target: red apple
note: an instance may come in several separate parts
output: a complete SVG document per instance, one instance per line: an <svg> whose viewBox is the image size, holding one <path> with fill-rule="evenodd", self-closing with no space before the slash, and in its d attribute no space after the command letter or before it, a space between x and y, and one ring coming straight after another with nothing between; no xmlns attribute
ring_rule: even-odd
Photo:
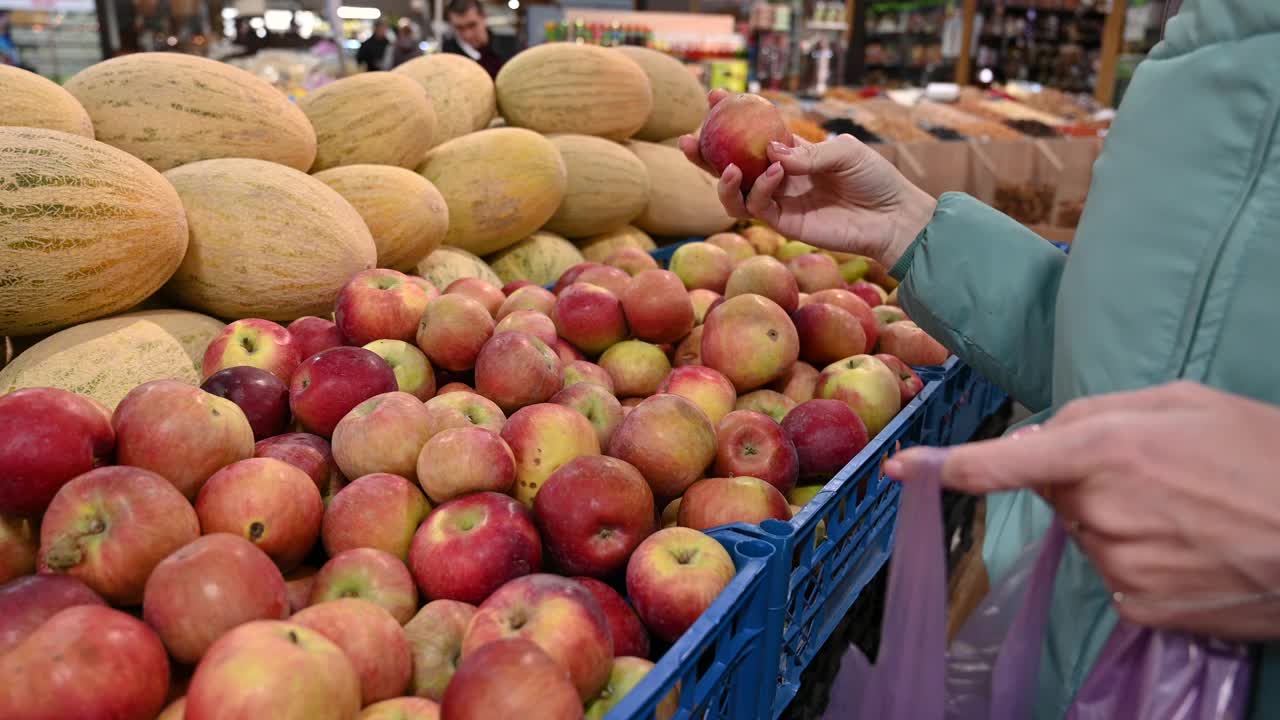
<svg viewBox="0 0 1280 720"><path fill-rule="evenodd" d="M873 437L886 427L901 408L901 393L897 375L881 361L869 355L858 355L840 361L825 368L820 376L815 393L816 398L841 400L850 406L866 426L869 435Z"/></svg>
<svg viewBox="0 0 1280 720"><path fill-rule="evenodd" d="M431 513L415 535L410 551L409 565L420 590L429 600L448 599L475 604L483 601L508 581L540 570L542 562L542 544L529 511L518 502L507 496L489 491L461 497L445 503Z"/></svg>
<svg viewBox="0 0 1280 720"><path fill-rule="evenodd" d="M752 244L740 234L732 232L720 232L707 237L706 242L727 252L734 265L757 254Z"/></svg>
<svg viewBox="0 0 1280 720"><path fill-rule="evenodd" d="M880 360L894 372L898 379L902 406L905 407L909 403L923 390L924 382L912 368L900 359L892 355L884 354L878 354L873 356Z"/></svg>
<svg viewBox="0 0 1280 720"><path fill-rule="evenodd" d="M418 455L429 438L431 417L423 403L413 396L402 392L388 392L365 400L345 415L333 430L332 448L335 460L342 471L350 479L373 473L390 473L416 481L416 470Z"/></svg>
<svg viewBox="0 0 1280 720"><path fill-rule="evenodd" d="M573 580L549 574L534 574L512 580L497 590L478 608L463 641L463 666L453 680L456 684L467 669L469 657L487 644L504 638L519 637L534 642L566 669L583 702L595 696L607 681L613 656L610 629L602 609L588 590ZM445 703L449 703L451 692L446 690Z"/></svg>
<svg viewBox="0 0 1280 720"><path fill-rule="evenodd" d="M509 298L512 295L517 291L525 287L541 287L536 284L527 280L517 280L505 283L501 289L504 295Z"/></svg>
<svg viewBox="0 0 1280 720"><path fill-rule="evenodd" d="M541 403L524 408L512 415L500 434L510 447L517 460L517 478L513 496L531 508L535 497L545 480L557 469L577 457L587 455L599 455L601 450L595 429L583 415L574 409L552 403Z"/></svg>
<svg viewBox="0 0 1280 720"><path fill-rule="evenodd" d="M564 289L576 282L578 277L588 269L601 267L603 263L595 262L584 262L572 266L562 273L553 287L553 291L556 295L560 295Z"/></svg>
<svg viewBox="0 0 1280 720"><path fill-rule="evenodd" d="M25 518L0 516L0 585L15 579L35 572L38 549L38 535L33 530L31 521Z"/></svg>
<svg viewBox="0 0 1280 720"><path fill-rule="evenodd" d="M348 344L335 323L330 320L312 316L304 316L293 321L286 328L289 332L298 351L301 361L323 350Z"/></svg>
<svg viewBox="0 0 1280 720"><path fill-rule="evenodd" d="M290 622L309 628L326 637L340 648L351 662L360 681L362 705L367 705L400 696L408 687L412 672L412 657L409 644L401 624L383 608L364 600L349 598L340 598L309 607L293 616Z"/></svg>
<svg viewBox="0 0 1280 720"><path fill-rule="evenodd" d="M492 400L506 413L511 413L521 408L546 401L561 388L561 364L559 358L544 342L528 334L519 332L505 332L496 335L485 345L476 361L476 386L479 393Z"/></svg>
<svg viewBox="0 0 1280 720"><path fill-rule="evenodd" d="M27 720L73 718L80 720L150 720L160 712L165 703L170 677L169 663L159 637L142 622L122 612L98 605L81 605L61 610L0 658L0 671L7 680L0 685L0 716L9 720Z"/></svg>
<svg viewBox="0 0 1280 720"><path fill-rule="evenodd" d="M340 487L344 482L333 458L331 448L328 441L316 435L305 433L290 433L259 441L255 446L254 456L261 458L274 458L290 464L304 471L324 496L332 494L330 490L336 486Z"/></svg>
<svg viewBox="0 0 1280 720"><path fill-rule="evenodd" d="M562 390L579 383L593 383L604 387L610 394L614 394L614 386L611 376L600 366L585 360L577 360L564 364L562 372Z"/></svg>
<svg viewBox="0 0 1280 720"><path fill-rule="evenodd" d="M496 319L500 321L513 312L520 310L531 310L550 317L556 301L556 296L551 292L540 286L529 284L509 293L496 315Z"/></svg>
<svg viewBox="0 0 1280 720"><path fill-rule="evenodd" d="M858 280L848 285L848 290L857 296L873 308L885 304L887 297L887 293L880 287L870 282L863 280Z"/></svg>
<svg viewBox="0 0 1280 720"><path fill-rule="evenodd" d="M762 255L744 260L734 268L728 280L723 294L726 299L747 294L756 294L768 298L780 306L785 312L792 312L798 307L799 291L795 277L781 262L772 257Z"/></svg>
<svg viewBox="0 0 1280 720"><path fill-rule="evenodd" d="M480 350L493 334L495 324L488 309L478 301L464 294L447 294L428 304L420 319L416 337L416 344L427 356L435 367L456 371L468 370L473 367Z"/></svg>
<svg viewBox="0 0 1280 720"><path fill-rule="evenodd" d="M622 270L633 277L644 271L659 268L657 261L648 253L638 248L632 247L625 247L617 250L605 260L605 264Z"/></svg>
<svg viewBox="0 0 1280 720"><path fill-rule="evenodd" d="M495 335L505 332L523 332L539 339L550 347L558 338L555 326L548 315L532 310L518 310L509 314L497 323L494 331Z"/></svg>
<svg viewBox="0 0 1280 720"><path fill-rule="evenodd" d="M155 566L166 556L200 536L200 526L192 506L163 477L140 468L117 466L96 469L79 476L62 487L46 511L41 526L39 565L41 572L63 573L77 577L114 605L134 605L141 601L145 582Z"/></svg>
<svg viewBox="0 0 1280 720"><path fill-rule="evenodd" d="M702 339L705 326L700 324L694 328L688 336L681 342L675 351L672 361L676 367L681 367L702 364L701 351Z"/></svg>
<svg viewBox="0 0 1280 720"><path fill-rule="evenodd" d="M560 337L587 354L596 355L626 338L629 332L623 306L618 296L598 286L585 283L573 283L560 292L551 316Z"/></svg>
<svg viewBox="0 0 1280 720"><path fill-rule="evenodd" d="M944 364L950 355L950 351L929 335L914 322L904 320L886 325L880 337L879 346L880 352L898 357L909 366L931 366Z"/></svg>
<svg viewBox="0 0 1280 720"><path fill-rule="evenodd" d="M608 683L599 696L588 703L584 720L604 720L629 692L635 688L654 667L654 663L642 657L622 656L615 658ZM670 720L679 708L679 690L678 686L666 695L658 704L653 716L654 720Z"/></svg>
<svg viewBox="0 0 1280 720"><path fill-rule="evenodd" d="M804 482L827 481L864 448L868 441L868 433L860 418L844 403L834 400L814 399L798 405L787 417L782 426L795 446L799 457L800 475Z"/></svg>
<svg viewBox="0 0 1280 720"><path fill-rule="evenodd" d="M202 363L202 377L206 378L223 369L239 366L250 366L262 369L274 375L283 382L287 382L303 357L291 333L285 327L268 320L252 318L233 321L207 346Z"/></svg>
<svg viewBox="0 0 1280 720"><path fill-rule="evenodd" d="M638 340L627 340L611 346L599 359L599 365L609 373L613 382L615 391L619 397L645 397L656 393L671 369L670 361L661 348L656 345Z"/></svg>
<svg viewBox="0 0 1280 720"><path fill-rule="evenodd" d="M454 280L445 290L445 294L457 294L466 296L479 302L489 313L491 317L496 315L506 298L501 289L479 278L473 277L465 277Z"/></svg>
<svg viewBox="0 0 1280 720"><path fill-rule="evenodd" d="M326 437L331 435L339 421L354 407L364 401L379 394L396 391L398 383L392 368L377 354L360 347L338 347L323 351L303 361L290 382L290 405L294 416L307 431Z"/></svg>
<svg viewBox="0 0 1280 720"><path fill-rule="evenodd" d="M716 301L721 300L723 296L719 293L705 289L696 289L689 292L689 296L694 312L694 321L695 325L700 325L704 322L705 318L711 307Z"/></svg>
<svg viewBox="0 0 1280 720"><path fill-rule="evenodd" d="M194 498L208 478L220 468L253 455L254 433L243 411L232 402L176 380L155 380L136 387L125 396L117 407L112 420L116 435L116 462L150 470L164 477L189 499Z"/></svg>
<svg viewBox="0 0 1280 720"><path fill-rule="evenodd" d="M706 415L696 405L678 395L662 394L645 399L627 415L611 440L608 454L634 465L647 480L656 498L667 500L676 497L701 476L714 459L716 450L715 428Z"/></svg>
<svg viewBox="0 0 1280 720"><path fill-rule="evenodd" d="M143 603L143 618L158 634L172 657L180 663L195 664L221 635L239 625L254 620L283 620L289 615L290 609L285 582L279 570L265 553L243 538L225 533L214 533L199 538L171 554L157 565L146 582Z"/></svg>
<svg viewBox="0 0 1280 720"><path fill-rule="evenodd" d="M422 287L409 281L408 275L394 270L381 268L362 271L353 276L339 292L335 305L335 322L342 334L353 344L362 346L379 339L413 340L419 320L432 297Z"/></svg>
<svg viewBox="0 0 1280 720"><path fill-rule="evenodd" d="M797 279L797 284L800 291L806 293L816 293L820 291L830 289L843 288L845 284L835 260L828 255L816 253L811 253L795 257L787 262L787 267Z"/></svg>
<svg viewBox="0 0 1280 720"><path fill-rule="evenodd" d="M474 388L462 382L450 382L440 387L437 391L436 396L443 395L455 392L469 392L474 393Z"/></svg>
<svg viewBox="0 0 1280 720"><path fill-rule="evenodd" d="M899 307L891 305L881 305L872 308L873 316L878 327L881 331L886 326L893 323L908 320L910 319L903 310Z"/></svg>
<svg viewBox="0 0 1280 720"><path fill-rule="evenodd" d="M431 508L423 494L417 487L401 476L385 473L373 473L358 478L335 495L325 508L320 534L326 551L331 557L350 549L368 547L385 551L403 560L407 559L412 537Z"/></svg>
<svg viewBox="0 0 1280 720"><path fill-rule="evenodd" d="M734 523L758 524L766 519L789 520L792 516L790 506L782 492L772 485L756 477L743 476L728 478L707 478L694 483L684 494L678 514L679 526L705 530Z"/></svg>
<svg viewBox="0 0 1280 720"><path fill-rule="evenodd" d="M678 341L689 333L695 324L693 306L681 280L675 273L658 269L650 269L642 272L635 276L620 296L628 327L636 338L656 343L669 343Z"/></svg>
<svg viewBox="0 0 1280 720"><path fill-rule="evenodd" d="M316 576L308 607L339 598L359 598L374 603L388 612L401 624L407 623L418 609L418 598L413 579L404 563L391 554L372 548L359 548L341 552L327 561Z"/></svg>
<svg viewBox="0 0 1280 720"><path fill-rule="evenodd" d="M766 385L782 375L799 357L799 339L795 325L780 306L765 297L750 294L732 297L709 314L703 326L702 359L704 364L721 372L731 380L741 394Z"/></svg>
<svg viewBox="0 0 1280 720"><path fill-rule="evenodd" d="M255 440L261 440L284 432L290 422L289 387L276 376L260 368L249 366L234 366L215 372L202 383L201 389L215 396L229 400L241 409L249 423Z"/></svg>
<svg viewBox="0 0 1280 720"><path fill-rule="evenodd" d="M563 364L586 359L586 355L579 350L563 338L557 337L556 342L552 345L552 349L560 359Z"/></svg>
<svg viewBox="0 0 1280 720"><path fill-rule="evenodd" d="M413 654L413 674L409 690L415 695L436 701L440 700L456 671L460 657L463 638L476 609L473 605L453 600L436 600L427 603L404 627Z"/></svg>
<svg viewBox="0 0 1280 720"><path fill-rule="evenodd" d="M813 303L799 308L792 316L800 341L800 355L805 361L818 365L826 365L846 357L861 354L869 350L863 328L855 317L835 304Z"/></svg>
<svg viewBox="0 0 1280 720"><path fill-rule="evenodd" d="M51 617L66 608L82 605L106 605L101 597L80 580L74 577L61 575L31 575L0 585L0 656L4 655L19 644Z"/></svg>
<svg viewBox="0 0 1280 720"><path fill-rule="evenodd" d="M572 578L581 584L594 596L604 612L610 628L615 658L622 656L649 657L650 641L648 633L635 611L615 589L601 580L589 577L576 577Z"/></svg>
<svg viewBox="0 0 1280 720"><path fill-rule="evenodd" d="M731 164L738 167L742 175L741 187L747 191L759 176L763 175L770 165L766 152L769 143L779 143L786 146L793 145L793 137L780 112L771 102L758 95L744 93L730 96L717 103L706 117L698 137L700 154L718 176Z"/></svg>
<svg viewBox="0 0 1280 720"><path fill-rule="evenodd" d="M628 558L641 541L654 531L655 512L653 494L641 473L625 461L603 456L587 456L577 458L563 466L549 477L534 501L534 515L555 566L566 574L608 577L625 566Z"/></svg>
<svg viewBox="0 0 1280 720"><path fill-rule="evenodd" d="M750 476L760 479L785 493L795 486L799 472L799 460L796 448L782 427L773 419L761 413L746 410L730 412L717 426L718 446L714 474L726 477Z"/></svg>
<svg viewBox="0 0 1280 720"><path fill-rule="evenodd" d="M245 538L259 547L285 572L298 565L311 549L319 535L323 512L323 501L313 481L300 469L283 461L270 458L255 458L231 464L214 475L201 491L196 503L196 514L205 533L226 532Z"/></svg>
<svg viewBox="0 0 1280 720"><path fill-rule="evenodd" d="M470 426L448 429L433 436L426 444L419 455L417 477L423 488L434 502L441 503L472 492L510 492L515 482L517 469L515 456L505 441L494 431L481 427Z"/></svg>
<svg viewBox="0 0 1280 720"><path fill-rule="evenodd" d="M518 717L522 720L582 720L582 701L566 670L535 643L519 638L511 638L492 642L468 655L462 662L444 694L441 703L440 720L489 720Z"/></svg>
<svg viewBox="0 0 1280 720"><path fill-rule="evenodd" d="M798 404L786 396L773 390L761 389L742 395L735 405L735 410L742 411L754 411L768 416L776 422L781 423L788 413Z"/></svg>
<svg viewBox="0 0 1280 720"><path fill-rule="evenodd" d="M550 402L575 409L588 419L595 430L601 448L606 447L614 432L621 423L623 417L622 406L615 396L604 386L592 383L578 383L562 390L552 397Z"/></svg>
<svg viewBox="0 0 1280 720"><path fill-rule="evenodd" d="M795 403L801 403L813 398L819 375L818 370L813 366L805 362L801 361L794 364L792 368L775 381L771 389L782 394Z"/></svg>
<svg viewBox="0 0 1280 720"><path fill-rule="evenodd" d="M836 305L855 317L862 327L868 349L873 348L879 336L880 325L871 307L861 298L845 289L827 289L813 294L810 298L810 303L820 303Z"/></svg>
<svg viewBox="0 0 1280 720"><path fill-rule="evenodd" d="M579 275L576 282L596 285L605 289L620 299L630 282L632 276L617 268L602 265L602 266L588 268Z"/></svg>
<svg viewBox="0 0 1280 720"><path fill-rule="evenodd" d="M734 577L736 571L732 558L720 543L704 533L686 527L672 527L658 531L639 546L628 563L626 577L628 594L640 618L653 634L669 642L674 642L696 621Z"/></svg>
<svg viewBox="0 0 1280 720"><path fill-rule="evenodd" d="M398 390L412 395L422 402L436 395L436 387L434 371L426 355L414 345L400 340L383 339L369 343L364 348L378 355L391 367L396 378Z"/></svg>
<svg viewBox="0 0 1280 720"><path fill-rule="evenodd" d="M340 648L318 632L294 623L264 620L247 623L222 636L209 650L195 671L186 696L185 720L241 720L245 718L265 718L323 720L349 720L359 714L361 702L360 680L351 662Z"/></svg>
<svg viewBox="0 0 1280 720"><path fill-rule="evenodd" d="M308 606L310 595L313 589L317 572L315 568L303 565L296 568L284 576L291 612L297 612Z"/></svg>
<svg viewBox="0 0 1280 720"><path fill-rule="evenodd" d="M737 397L733 384L721 373L706 366L686 366L672 370L659 388L657 392L680 395L697 405L714 425L733 410Z"/></svg>
<svg viewBox="0 0 1280 720"><path fill-rule="evenodd" d="M0 514L38 517L61 487L73 478L109 462L116 442L110 411L92 399L55 388L30 388L17 390L0 396Z"/></svg>
<svg viewBox="0 0 1280 720"><path fill-rule="evenodd" d="M424 404L430 416L429 429L430 437L451 428L468 427L479 427L499 433L505 424L506 417L500 408L490 400L468 389L439 394Z"/></svg>
<svg viewBox="0 0 1280 720"><path fill-rule="evenodd" d="M379 702L368 706L360 713L359 720L439 720L439 705L434 701L418 697L398 697Z"/></svg>
<svg viewBox="0 0 1280 720"><path fill-rule="evenodd" d="M669 265L670 271L677 276L687 290L705 289L720 293L724 293L728 279L734 268L734 261L725 250L713 244L705 242L692 242L679 246L672 256Z"/></svg>

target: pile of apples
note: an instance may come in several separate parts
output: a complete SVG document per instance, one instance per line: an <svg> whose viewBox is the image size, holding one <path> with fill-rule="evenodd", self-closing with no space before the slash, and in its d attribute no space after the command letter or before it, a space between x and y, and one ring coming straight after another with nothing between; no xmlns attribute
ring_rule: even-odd
<svg viewBox="0 0 1280 720"><path fill-rule="evenodd" d="M519 282L502 289L468 277L440 292L424 280L387 269L361 272L340 291L332 320L307 316L284 327L261 318L235 321L206 349L202 388L162 379L136 387L112 412L91 399L54 388L26 389L0 397L0 676L0 718L121 718L409 719L602 718L653 667L652 658L686 631L735 576L733 558L704 530L730 523L788 519L922 388L910 365L942 362L947 352L902 316L885 289L862 278L884 270L856 256L843 262L758 227L681 246L665 271L646 253L629 250L567 270L553 291ZM672 716L680 688L664 699L657 717Z"/></svg>

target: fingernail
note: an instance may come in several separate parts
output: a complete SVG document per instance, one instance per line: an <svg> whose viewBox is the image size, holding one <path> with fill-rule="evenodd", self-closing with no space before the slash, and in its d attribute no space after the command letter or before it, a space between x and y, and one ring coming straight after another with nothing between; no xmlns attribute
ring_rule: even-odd
<svg viewBox="0 0 1280 720"><path fill-rule="evenodd" d="M775 155L784 156L790 155L792 148L781 143L775 141L770 143L770 149Z"/></svg>
<svg viewBox="0 0 1280 720"><path fill-rule="evenodd" d="M774 162L768 169L765 174L771 177L776 177L782 173L782 168L780 164Z"/></svg>
<svg viewBox="0 0 1280 720"><path fill-rule="evenodd" d="M886 475L899 480L923 480L931 477L940 479L946 458L949 452L948 448L925 447L921 446L904 451L885 463L883 467Z"/></svg>

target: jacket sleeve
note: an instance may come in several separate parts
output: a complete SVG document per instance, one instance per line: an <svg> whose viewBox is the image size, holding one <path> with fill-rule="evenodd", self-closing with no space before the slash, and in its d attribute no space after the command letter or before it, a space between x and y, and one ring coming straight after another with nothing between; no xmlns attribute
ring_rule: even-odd
<svg viewBox="0 0 1280 720"><path fill-rule="evenodd" d="M1032 411L1042 411L1051 405L1054 319L1059 283L1067 259L1064 253L1013 219L963 193L946 193L940 199L932 220L891 271L901 282L900 303L912 320L963 360Z"/></svg>

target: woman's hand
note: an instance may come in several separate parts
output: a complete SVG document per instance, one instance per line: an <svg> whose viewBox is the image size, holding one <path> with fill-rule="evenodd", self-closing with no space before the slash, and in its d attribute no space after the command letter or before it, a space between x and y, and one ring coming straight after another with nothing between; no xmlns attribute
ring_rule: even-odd
<svg viewBox="0 0 1280 720"><path fill-rule="evenodd" d="M730 215L741 218L752 217L766 223L785 236L831 250L868 255L888 267L894 264L931 218L937 201L905 179L889 161L851 136L845 135L814 145L795 137L795 148L773 143L766 151L772 166L756 181L744 199L741 189L742 172L732 164L721 175L718 188L721 201ZM695 137L683 136L679 145L691 161L705 168ZM719 89L708 97L713 106L729 94Z"/></svg>
<svg viewBox="0 0 1280 720"><path fill-rule="evenodd" d="M1052 504L1081 549L1091 558L1113 594L1119 615L1136 624L1185 630L1229 639L1258 640L1280 637L1280 408L1185 382L1145 390L1073 401L1048 423L1005 438L946 450L918 448L902 452L885 466L889 475L909 481L934 463L942 462L943 484L968 493L983 493L1032 488Z"/></svg>

